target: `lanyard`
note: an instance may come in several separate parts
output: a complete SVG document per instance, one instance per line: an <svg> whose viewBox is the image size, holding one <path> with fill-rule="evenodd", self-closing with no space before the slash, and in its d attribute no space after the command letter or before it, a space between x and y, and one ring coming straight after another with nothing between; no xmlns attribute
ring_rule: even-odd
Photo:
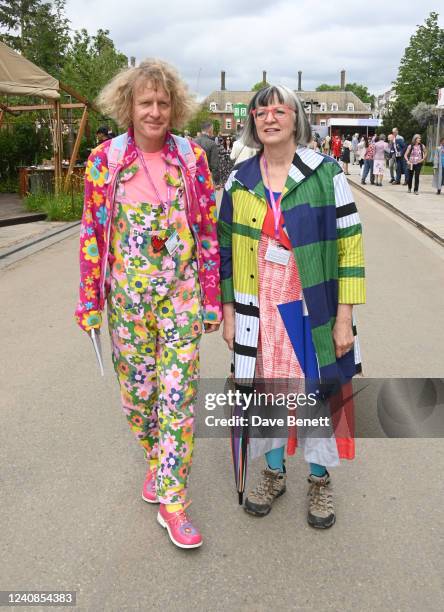
<svg viewBox="0 0 444 612"><path fill-rule="evenodd" d="M171 202L171 189L169 184L167 182L167 201L164 203L151 176L142 153L139 149L137 149L138 155L140 160L146 176L154 191L164 214L166 213L166 207L170 208ZM169 171L165 163L165 172Z"/></svg>
<svg viewBox="0 0 444 612"><path fill-rule="evenodd" d="M269 176L268 171L268 165L265 156L262 156L263 163L267 180L271 206L273 211L274 219L274 228L275 238L279 241L280 237L279 228L281 216L281 201L283 196L282 192L277 201L271 188Z"/></svg>

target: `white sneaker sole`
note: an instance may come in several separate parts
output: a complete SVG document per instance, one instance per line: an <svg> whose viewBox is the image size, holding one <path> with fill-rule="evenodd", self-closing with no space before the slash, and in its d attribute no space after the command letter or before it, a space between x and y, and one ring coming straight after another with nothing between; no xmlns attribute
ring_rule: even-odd
<svg viewBox="0 0 444 612"><path fill-rule="evenodd" d="M165 529L167 530L170 540L178 547L184 549L188 549L197 548L201 546L203 542L203 541L197 544L192 544L188 545L182 544L176 541L173 537L171 533L170 529L168 525L160 514L161 513L158 513L157 518L158 523Z"/></svg>

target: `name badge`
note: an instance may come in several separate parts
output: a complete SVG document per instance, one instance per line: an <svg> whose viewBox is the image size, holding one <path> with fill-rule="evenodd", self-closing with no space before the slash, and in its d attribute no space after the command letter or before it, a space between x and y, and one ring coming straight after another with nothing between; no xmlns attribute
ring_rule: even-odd
<svg viewBox="0 0 444 612"><path fill-rule="evenodd" d="M167 249L169 254L172 255L175 253L178 248L180 244L180 238L178 233L175 229L172 235L171 235L165 243L165 245Z"/></svg>
<svg viewBox="0 0 444 612"><path fill-rule="evenodd" d="M269 243L266 251L265 260L284 266L288 265L289 260L290 258L291 252L283 247L277 246Z"/></svg>

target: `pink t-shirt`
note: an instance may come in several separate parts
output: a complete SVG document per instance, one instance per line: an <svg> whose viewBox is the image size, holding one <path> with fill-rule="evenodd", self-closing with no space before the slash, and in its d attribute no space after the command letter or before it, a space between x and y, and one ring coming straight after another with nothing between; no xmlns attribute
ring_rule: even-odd
<svg viewBox="0 0 444 612"><path fill-rule="evenodd" d="M146 174L140 158L137 158L134 162L120 177L120 184L117 195L117 199L122 203L141 202L158 203L158 198L154 189ZM162 156L162 150L152 153L141 152L147 168L160 196L162 201L166 201L168 197L168 187L164 177L167 171L173 178L177 179L179 175L177 166L166 163ZM176 191L175 187L170 187L170 192L171 198L174 198ZM134 172L134 166L138 166L138 170Z"/></svg>

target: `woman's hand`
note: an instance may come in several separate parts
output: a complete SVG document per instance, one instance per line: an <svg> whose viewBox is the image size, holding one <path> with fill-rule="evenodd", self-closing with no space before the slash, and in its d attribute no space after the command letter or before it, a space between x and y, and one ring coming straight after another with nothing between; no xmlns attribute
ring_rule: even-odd
<svg viewBox="0 0 444 612"><path fill-rule="evenodd" d="M332 332L336 357L339 358L346 354L353 346L354 342L354 338L352 324L352 305L340 304L338 307L337 318Z"/></svg>
<svg viewBox="0 0 444 612"><path fill-rule="evenodd" d="M235 326L235 317L234 306L231 302L223 305L223 314L224 318L223 325L223 337L228 346L230 350L234 350Z"/></svg>
<svg viewBox="0 0 444 612"><path fill-rule="evenodd" d="M220 323L204 323L204 327L205 333L211 333L219 330L220 326Z"/></svg>

